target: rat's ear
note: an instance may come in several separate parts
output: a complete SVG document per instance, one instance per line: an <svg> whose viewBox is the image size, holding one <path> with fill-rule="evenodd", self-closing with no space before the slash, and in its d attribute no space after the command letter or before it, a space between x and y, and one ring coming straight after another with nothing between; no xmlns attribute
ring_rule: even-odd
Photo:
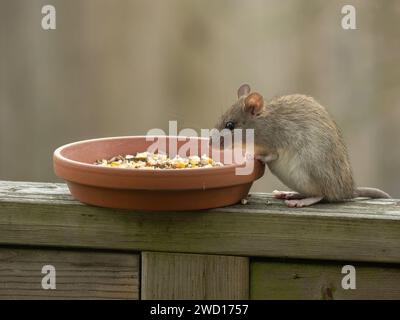
<svg viewBox="0 0 400 320"><path fill-rule="evenodd" d="M247 96L250 92L251 90L249 85L248 84L244 84L240 86L237 91L238 98L240 98L240 97L245 95Z"/></svg>
<svg viewBox="0 0 400 320"><path fill-rule="evenodd" d="M253 115L258 115L256 114L260 113L264 106L264 101L263 96L258 93L254 92L247 96L245 100L244 101L244 111L249 113Z"/></svg>

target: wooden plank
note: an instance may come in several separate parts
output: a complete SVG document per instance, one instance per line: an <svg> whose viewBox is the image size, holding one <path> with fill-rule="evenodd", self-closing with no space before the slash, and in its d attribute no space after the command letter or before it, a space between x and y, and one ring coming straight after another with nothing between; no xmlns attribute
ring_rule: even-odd
<svg viewBox="0 0 400 320"><path fill-rule="evenodd" d="M0 244L13 245L17 244L145 251L156 251L247 256L280 257L358 261L400 262L400 201L395 199L383 200L374 200L362 199L341 204L320 204L312 207L299 209L289 209L269 195L261 194L252 194L248 204L195 212L134 212L101 208L84 205L72 199L65 184L6 182L2 181L0 185Z"/></svg>
<svg viewBox="0 0 400 320"><path fill-rule="evenodd" d="M280 262L263 260L265 261L251 261L251 299L353 299L400 299L400 265L370 265L355 263L340 264L317 262L313 263L307 262L298 262L284 261ZM346 274L341 273L342 267L347 264L354 266L356 271L356 289L343 289L341 283L343 278Z"/></svg>
<svg viewBox="0 0 400 320"><path fill-rule="evenodd" d="M189 254L166 253L156 252L142 252L141 285L141 299L148 299L248 299L249 295L249 265L248 258L242 257Z"/></svg>
<svg viewBox="0 0 400 320"><path fill-rule="evenodd" d="M0 248L0 299L138 299L139 295L139 256L134 254L103 252L67 251L53 250ZM42 289L42 279L47 274L42 274L42 268L46 265L52 265L55 269L56 289Z"/></svg>

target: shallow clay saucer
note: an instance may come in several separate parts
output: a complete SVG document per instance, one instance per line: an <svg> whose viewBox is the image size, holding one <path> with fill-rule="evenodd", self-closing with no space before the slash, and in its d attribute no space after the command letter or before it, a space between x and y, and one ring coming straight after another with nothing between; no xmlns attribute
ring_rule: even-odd
<svg viewBox="0 0 400 320"><path fill-rule="evenodd" d="M84 203L105 207L136 210L156 211L197 210L231 205L246 197L253 182L264 174L264 165L258 161L254 161L254 167L251 173L246 175L237 175L235 169L245 164L228 164L220 167L189 169L168 169L150 170L104 167L92 164L99 159L109 159L118 155L134 154L146 151L154 141L146 141L146 135L95 139L77 142L65 145L55 150L53 158L54 170L57 176L65 180L73 197ZM168 153L171 139L175 139L178 149L190 140L198 143L200 156L200 146L208 146L208 139L198 138L170 137L153 137L167 142L166 150L158 150ZM221 151L221 162L224 163L223 157Z"/></svg>

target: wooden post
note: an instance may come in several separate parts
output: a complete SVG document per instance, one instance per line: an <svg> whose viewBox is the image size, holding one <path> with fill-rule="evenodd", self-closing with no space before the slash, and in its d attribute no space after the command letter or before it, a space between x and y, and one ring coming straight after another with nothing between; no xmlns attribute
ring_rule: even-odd
<svg viewBox="0 0 400 320"><path fill-rule="evenodd" d="M242 257L189 254L166 253L153 252L142 252L141 295L142 299L249 299L249 263L248 258Z"/></svg>

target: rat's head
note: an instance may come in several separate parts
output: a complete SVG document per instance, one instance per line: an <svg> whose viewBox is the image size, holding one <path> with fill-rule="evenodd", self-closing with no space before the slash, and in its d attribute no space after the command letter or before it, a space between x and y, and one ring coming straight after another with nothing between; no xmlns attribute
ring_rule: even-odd
<svg viewBox="0 0 400 320"><path fill-rule="evenodd" d="M250 86L247 84L242 84L237 91L238 100L222 115L215 126L220 134L220 136L213 134L210 140L210 143L217 139L219 140L219 144L222 148L224 144L224 138L230 131L232 134L235 129L242 129L242 141L244 141L246 129L255 129L255 122L260 116L264 109L264 99L259 93L251 92Z"/></svg>

